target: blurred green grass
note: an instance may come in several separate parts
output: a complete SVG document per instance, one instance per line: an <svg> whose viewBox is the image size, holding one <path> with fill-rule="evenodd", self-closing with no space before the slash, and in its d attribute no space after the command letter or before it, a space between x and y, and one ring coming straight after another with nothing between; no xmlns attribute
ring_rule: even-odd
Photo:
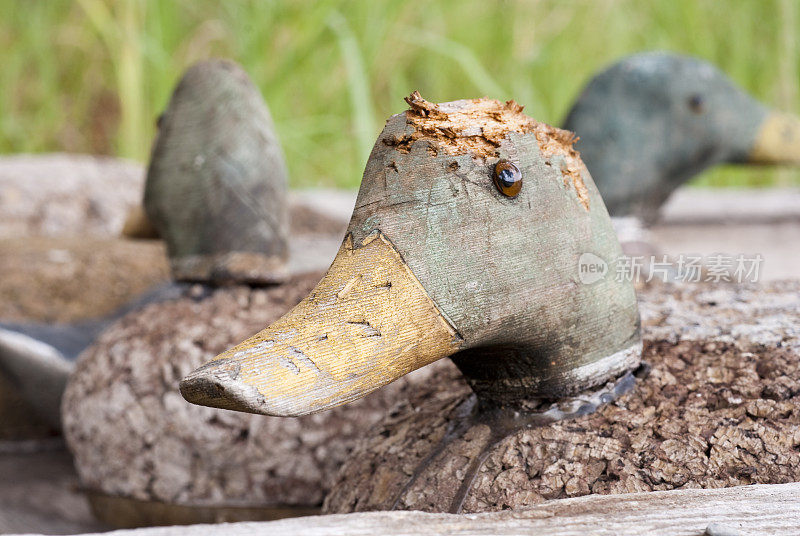
<svg viewBox="0 0 800 536"><path fill-rule="evenodd" d="M286 153L293 187L323 186L356 187L373 142L385 118L406 108L402 98L416 88L429 100L443 101L483 95L519 101L534 118L558 125L576 94L593 72L621 56L643 50L666 49L695 55L711 60L762 101L796 113L800 108L799 81L798 8L796 0L559 0L489 2L478 0L356 2L339 0L313 2L171 0L0 1L0 153L64 151L112 154L146 161L158 116L183 70L196 60L215 56L230 57L243 65L262 91L270 107ZM695 182L706 186L760 186L800 184L800 174L794 171L727 167L708 172Z"/></svg>

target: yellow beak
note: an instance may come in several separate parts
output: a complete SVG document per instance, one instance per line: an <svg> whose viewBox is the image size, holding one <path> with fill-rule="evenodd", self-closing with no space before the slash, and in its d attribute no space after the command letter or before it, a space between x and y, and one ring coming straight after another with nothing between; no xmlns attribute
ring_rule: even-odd
<svg viewBox="0 0 800 536"><path fill-rule="evenodd" d="M196 370L181 382L180 389L185 399L196 404L248 412L280 416L298 416L316 412L354 400L416 369L456 352L463 342L448 320L444 317L388 239L375 232L356 247L348 234L328 272L309 296L275 323Z"/></svg>
<svg viewBox="0 0 800 536"><path fill-rule="evenodd" d="M755 142L751 151L748 161L753 164L792 165L800 165L800 118L790 114L778 112L772 112L764 121L761 126Z"/></svg>

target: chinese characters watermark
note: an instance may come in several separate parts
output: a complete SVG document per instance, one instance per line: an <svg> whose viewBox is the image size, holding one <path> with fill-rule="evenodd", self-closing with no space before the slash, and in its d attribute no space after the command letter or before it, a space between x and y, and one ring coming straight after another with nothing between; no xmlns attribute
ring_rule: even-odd
<svg viewBox="0 0 800 536"><path fill-rule="evenodd" d="M617 282L632 281L667 281L692 283L707 282L733 282L737 283L758 282L764 258L761 254L749 255L742 254L734 255L716 254L707 256L697 255L680 255L671 258L665 255L657 256L619 256L610 263L595 254L587 252L581 255L578 261L578 279L585 284L591 284L612 275Z"/></svg>

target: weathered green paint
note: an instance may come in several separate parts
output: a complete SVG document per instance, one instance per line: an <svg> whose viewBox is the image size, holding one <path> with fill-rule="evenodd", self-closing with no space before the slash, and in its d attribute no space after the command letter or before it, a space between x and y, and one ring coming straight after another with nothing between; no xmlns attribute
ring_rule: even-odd
<svg viewBox="0 0 800 536"><path fill-rule="evenodd" d="M566 118L564 127L577 133L580 138L577 146L601 193L612 216L637 215L650 222L657 217L659 208L676 188L704 170L722 163L742 163L747 161L760 127L769 110L743 91L713 65L695 58L668 53L657 52L639 54L625 58L594 77L582 92Z"/></svg>
<svg viewBox="0 0 800 536"><path fill-rule="evenodd" d="M147 177L144 201L147 214L167 243L175 278L179 280L262 282L270 282L281 278L281 269L287 255L287 173L281 149L267 108L261 96L244 71L232 61L212 60L198 63L187 71L176 88L167 109L159 120L159 132L155 141Z"/></svg>
<svg viewBox="0 0 800 536"><path fill-rule="evenodd" d="M550 161L543 156L534 134L510 133L500 146L498 158L478 161L470 154L451 156L424 138L414 142L409 153L402 153L391 143L415 132L403 113L390 118L368 161L349 229L356 243L378 230L393 243L442 313L446 316L464 340L463 351L452 357L477 390L490 398L508 400L530 396L571 394L609 378L638 363L638 351L625 352L639 343L639 323L635 295L631 282L617 281L613 273L588 286L579 281L578 260L583 253L594 253L610 265L622 253L603 202L585 167L582 176L589 193L589 210L584 207L572 186L566 185L557 156ZM518 198L504 197L493 184L492 172L499 157L512 161L522 172L524 184Z"/></svg>

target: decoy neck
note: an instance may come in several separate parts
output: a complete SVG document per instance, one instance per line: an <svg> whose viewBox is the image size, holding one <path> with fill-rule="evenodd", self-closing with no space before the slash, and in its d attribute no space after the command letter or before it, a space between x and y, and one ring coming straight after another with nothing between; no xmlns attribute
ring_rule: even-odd
<svg viewBox="0 0 800 536"><path fill-rule="evenodd" d="M535 397L569 395L606 381L639 364L641 348L638 311L632 283L609 276L586 285L579 280L578 260L586 252L609 264L622 253L607 212L587 170L572 147L572 134L534 121L516 103L482 99L433 104L414 94L407 99L410 109L389 119L369 158L346 237L330 269L310 295L277 322L198 369L180 383L183 397L197 404L287 417L312 413L351 401L435 360L451 356L482 399L509 405Z"/></svg>
<svg viewBox="0 0 800 536"><path fill-rule="evenodd" d="M573 106L564 123L565 128L575 131L580 139L577 146L601 193L612 216L636 215L650 223L657 218L659 208L676 188L704 170L721 163L783 164L800 165L800 118L771 110L743 91L713 65L696 58L663 52L650 52L627 57L595 76L587 85Z"/></svg>
<svg viewBox="0 0 800 536"><path fill-rule="evenodd" d="M260 94L241 67L228 60L202 61L188 69L175 89L167 108L158 121L158 134L154 143L145 185L144 204L147 218L166 242L174 279L179 281L269 283L280 280L287 255L287 171L269 112Z"/></svg>

